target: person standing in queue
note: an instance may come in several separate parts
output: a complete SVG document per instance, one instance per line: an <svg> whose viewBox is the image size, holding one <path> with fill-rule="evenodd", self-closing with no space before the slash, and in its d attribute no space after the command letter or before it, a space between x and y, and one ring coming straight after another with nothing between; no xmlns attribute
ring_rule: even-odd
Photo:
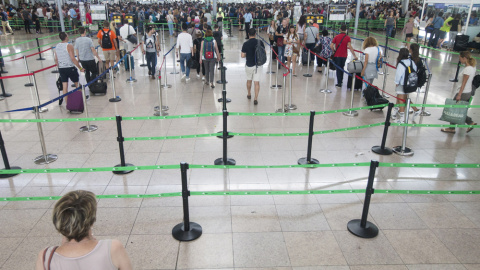
<svg viewBox="0 0 480 270"><path fill-rule="evenodd" d="M102 49L106 63L105 68L108 69L109 67L114 65L114 63L116 55L116 43L115 41L117 37L115 31L111 31L109 27L109 23L108 21L104 21L103 25L103 29L99 30L97 36L99 44Z"/></svg>
<svg viewBox="0 0 480 270"><path fill-rule="evenodd" d="M251 92L252 80L255 86L255 90L254 105L258 105L258 95L260 90L260 86L259 82L260 78L260 74L262 70L261 66L256 66L256 46L259 44L264 48L263 42L259 42L255 37L255 29L251 28L249 35L249 40L244 43L242 47L241 53L241 57L246 59L246 64L245 69L247 77L247 98L251 100Z"/></svg>
<svg viewBox="0 0 480 270"><path fill-rule="evenodd" d="M176 55L178 59L180 53L180 63L182 74L181 80L187 82L191 79L189 77L190 73L190 69L187 64L189 59L194 56L193 44L193 40L191 35L187 33L187 24L182 22L182 32L178 36L176 46Z"/></svg>
<svg viewBox="0 0 480 270"><path fill-rule="evenodd" d="M346 25L341 25L340 34L334 37L330 46L333 52L332 58L333 56L333 62L338 66L343 69L348 55L347 49L350 50L355 60L359 60L358 59L352 46L350 37L346 33ZM337 82L336 87L342 87L344 71L337 68L336 71Z"/></svg>
<svg viewBox="0 0 480 270"><path fill-rule="evenodd" d="M148 71L148 75L154 79L156 70L157 61L157 57L159 57L160 50L160 42L157 34L155 30L151 25L146 28L147 31L143 39L144 46L146 47L140 46L142 52L145 56L147 63Z"/></svg>
<svg viewBox="0 0 480 270"><path fill-rule="evenodd" d="M252 15L249 9L247 9L247 13L244 15L245 25L246 38L244 39L249 39L249 31L251 24L251 23L253 19Z"/></svg>

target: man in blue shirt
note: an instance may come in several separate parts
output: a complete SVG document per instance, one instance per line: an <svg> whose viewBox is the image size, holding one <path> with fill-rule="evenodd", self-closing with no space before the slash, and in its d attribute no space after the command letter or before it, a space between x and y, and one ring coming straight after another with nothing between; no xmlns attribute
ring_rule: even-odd
<svg viewBox="0 0 480 270"><path fill-rule="evenodd" d="M250 11L250 8L244 16L245 22L245 26L246 38L244 39L249 39L249 31L252 19L253 19L252 15Z"/></svg>
<svg viewBox="0 0 480 270"><path fill-rule="evenodd" d="M71 8L70 9L68 13L69 13L70 19L74 30L75 28L76 30L77 23L78 25L77 14L75 10L73 5L69 7Z"/></svg>
<svg viewBox="0 0 480 270"><path fill-rule="evenodd" d="M438 40L440 37L441 32L440 28L443 26L444 22L443 16L443 12L440 12L437 16L432 22L431 24L433 25L434 29L432 33L429 41L428 44L429 47L433 47L436 48Z"/></svg>

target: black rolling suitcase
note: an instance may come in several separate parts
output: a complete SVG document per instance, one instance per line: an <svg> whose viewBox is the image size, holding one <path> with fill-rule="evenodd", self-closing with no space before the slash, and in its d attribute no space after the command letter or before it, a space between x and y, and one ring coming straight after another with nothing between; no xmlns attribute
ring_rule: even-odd
<svg viewBox="0 0 480 270"><path fill-rule="evenodd" d="M107 84L103 79L99 78L98 80L94 82L89 86L90 92L93 95L106 95L107 89Z"/></svg>
<svg viewBox="0 0 480 270"><path fill-rule="evenodd" d="M278 50L278 46L274 46L272 47L274 52L272 55L272 60L276 60L277 58Z"/></svg>
<svg viewBox="0 0 480 270"><path fill-rule="evenodd" d="M367 102L367 105L370 106L382 104L388 105L388 100L382 97L377 89L372 86L368 86L363 92L363 94ZM383 110L384 107L379 107L381 108L369 109L372 110Z"/></svg>
<svg viewBox="0 0 480 270"><path fill-rule="evenodd" d="M356 78L354 88L356 90L361 90L362 88L363 81L359 80L361 79ZM352 80L352 76L348 76L347 89L350 89L351 91ZM356 73L354 74L360 77L361 77L361 73Z"/></svg>
<svg viewBox="0 0 480 270"><path fill-rule="evenodd" d="M453 46L454 51L465 51L468 49L469 35L457 35L455 39L454 48Z"/></svg>
<svg viewBox="0 0 480 270"><path fill-rule="evenodd" d="M96 78L96 77L104 72L106 68L105 69L106 65L106 62L101 60L97 62L97 68L98 74L97 74L93 77ZM100 79L107 80L105 79L109 76L109 72L108 72L104 74Z"/></svg>
<svg viewBox="0 0 480 270"><path fill-rule="evenodd" d="M302 50L302 65L305 66L308 64L308 60L309 54L306 50Z"/></svg>

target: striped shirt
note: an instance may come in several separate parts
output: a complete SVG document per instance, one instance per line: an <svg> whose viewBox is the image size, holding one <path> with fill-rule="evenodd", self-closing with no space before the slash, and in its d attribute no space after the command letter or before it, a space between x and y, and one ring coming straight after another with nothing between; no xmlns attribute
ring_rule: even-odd
<svg viewBox="0 0 480 270"><path fill-rule="evenodd" d="M56 45L56 53L58 61L58 68L68 68L73 67L75 66L71 59L69 54L67 50L68 43L63 43L63 42Z"/></svg>

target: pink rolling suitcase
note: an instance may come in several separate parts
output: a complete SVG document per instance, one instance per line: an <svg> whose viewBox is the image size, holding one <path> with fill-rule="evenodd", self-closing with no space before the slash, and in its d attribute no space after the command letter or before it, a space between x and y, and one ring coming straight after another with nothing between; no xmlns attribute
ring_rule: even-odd
<svg viewBox="0 0 480 270"><path fill-rule="evenodd" d="M69 95L68 96L66 107L66 109L70 111L70 113L77 113L75 114L83 113L84 109L83 98L81 89L79 90L78 90Z"/></svg>

